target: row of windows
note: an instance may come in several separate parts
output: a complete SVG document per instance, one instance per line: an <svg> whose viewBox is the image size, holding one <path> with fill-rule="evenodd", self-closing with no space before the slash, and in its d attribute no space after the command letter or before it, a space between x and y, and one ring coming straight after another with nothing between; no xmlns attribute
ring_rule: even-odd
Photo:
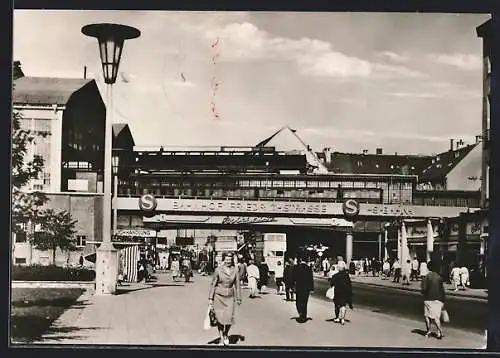
<svg viewBox="0 0 500 358"><path fill-rule="evenodd" d="M182 180L170 181L166 180L160 181L147 181L134 183L126 180L120 180L120 185L133 187L134 186L154 188L190 188L195 189L218 188L285 188L300 188L304 189L317 188L322 188L326 189L331 188L360 188L390 190L407 190L412 191L414 185L409 182L393 182L393 183L369 181L370 182L358 181L301 181L287 180L262 179L258 180L242 180L230 182L194 182L187 180Z"/></svg>
<svg viewBox="0 0 500 358"><path fill-rule="evenodd" d="M141 188L137 190L131 188L119 187L119 195L132 196L137 196L145 194L152 194L158 196L182 197L215 198L224 198L245 199L249 200L256 199L292 199L301 200L316 199L334 201L350 198L358 199L364 202L375 203L390 203L411 204L412 200L411 191L400 190L394 191L389 196L379 189L369 189L359 188L345 189L340 193L336 190L319 188L314 190L294 189L280 189L276 188L260 189L202 189L180 188Z"/></svg>

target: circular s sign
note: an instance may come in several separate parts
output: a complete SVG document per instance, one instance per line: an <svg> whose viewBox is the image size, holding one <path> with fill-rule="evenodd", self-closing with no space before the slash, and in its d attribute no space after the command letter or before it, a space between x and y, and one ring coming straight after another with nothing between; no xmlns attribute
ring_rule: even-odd
<svg viewBox="0 0 500 358"><path fill-rule="evenodd" d="M157 206L157 201L152 194L146 194L142 196L141 196L139 200L139 207L142 211L151 212L155 210Z"/></svg>
<svg viewBox="0 0 500 358"><path fill-rule="evenodd" d="M359 214L360 209L360 205L359 204L356 200L352 199L348 199L343 203L342 208L343 214L348 217L354 217Z"/></svg>

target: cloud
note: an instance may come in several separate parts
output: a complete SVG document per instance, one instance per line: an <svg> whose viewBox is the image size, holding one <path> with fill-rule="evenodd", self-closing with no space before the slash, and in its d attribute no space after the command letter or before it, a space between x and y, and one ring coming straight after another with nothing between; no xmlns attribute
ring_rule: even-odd
<svg viewBox="0 0 500 358"><path fill-rule="evenodd" d="M329 101L336 103L340 103L352 105L362 106L366 106L368 102L366 99L345 98L333 98Z"/></svg>
<svg viewBox="0 0 500 358"><path fill-rule="evenodd" d="M376 53L376 54L377 57L389 60L395 62L402 63L410 61L408 60L410 59L406 56L401 55L391 51L383 51L381 52Z"/></svg>
<svg viewBox="0 0 500 358"><path fill-rule="evenodd" d="M298 131L299 135L302 133L306 133L308 135L332 139L336 139L360 141L371 142L387 140L408 140L428 142L448 142L450 138L472 138L469 133L449 133L443 136L428 135L423 133L405 132L391 132L387 131L381 132L377 132L360 129L343 129L335 127L324 127L310 127Z"/></svg>
<svg viewBox="0 0 500 358"><path fill-rule="evenodd" d="M472 71L476 70L481 69L482 65L482 61L480 57L476 55L456 53L457 54L432 54L428 55L428 59L433 62L441 64L446 65L452 66L460 70L465 71Z"/></svg>
<svg viewBox="0 0 500 358"><path fill-rule="evenodd" d="M421 73L402 66L397 66L375 63L339 52L333 49L331 43L315 39L308 38L294 39L283 37L274 37L249 22L231 23L222 27L205 29L205 37L215 42L218 37L219 41L216 47L219 53L219 61L264 61L268 60L287 61L295 64L301 74L323 77L344 78L417 78L425 76Z"/></svg>
<svg viewBox="0 0 500 358"><path fill-rule="evenodd" d="M388 92L390 93L385 93L386 96L391 96L403 98L425 99L438 99L443 97L443 95L442 94L432 93L421 93L401 92Z"/></svg>

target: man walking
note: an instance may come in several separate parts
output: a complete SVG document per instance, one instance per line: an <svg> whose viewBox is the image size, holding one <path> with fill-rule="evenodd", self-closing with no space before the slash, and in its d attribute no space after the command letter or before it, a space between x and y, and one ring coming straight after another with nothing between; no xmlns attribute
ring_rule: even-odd
<svg viewBox="0 0 500 358"><path fill-rule="evenodd" d="M286 301L293 301L294 299L294 289L293 284L294 280L293 277L293 273L294 267L292 258L291 260L285 261L285 264L283 276L283 280L285 287Z"/></svg>
<svg viewBox="0 0 500 358"><path fill-rule="evenodd" d="M294 270L294 284L296 295L296 306L299 316L297 322L301 323L305 323L307 320L307 308L309 296L310 292L313 291L314 286L313 277L313 273L311 268L306 262L305 258L302 256L299 263Z"/></svg>
<svg viewBox="0 0 500 358"><path fill-rule="evenodd" d="M327 277L328 273L330 269L330 263L327 257L325 257L322 263L322 267L324 275L324 277Z"/></svg>

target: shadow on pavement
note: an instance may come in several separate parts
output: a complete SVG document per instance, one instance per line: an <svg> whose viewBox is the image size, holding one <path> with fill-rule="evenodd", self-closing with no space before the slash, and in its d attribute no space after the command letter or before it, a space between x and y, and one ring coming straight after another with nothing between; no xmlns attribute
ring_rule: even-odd
<svg viewBox="0 0 500 358"><path fill-rule="evenodd" d="M73 335L73 333L78 332L88 331L95 330L101 330L104 328L96 327L87 327L83 328L79 327L50 327L45 333L44 337L40 338L36 343L40 342L41 344L45 341L61 341L65 340L69 338L72 340L79 340L87 338L86 336L82 335Z"/></svg>
<svg viewBox="0 0 500 358"><path fill-rule="evenodd" d="M237 334L233 334L228 337L229 339L229 343L232 344L236 344L241 341L241 342L245 341L245 336ZM218 337L208 342L208 344L219 344L220 342L220 337Z"/></svg>
<svg viewBox="0 0 500 358"><path fill-rule="evenodd" d="M290 320L294 320L298 323L304 323L308 321L313 320L311 317L307 317L305 321L303 321L299 318L301 317L291 317Z"/></svg>
<svg viewBox="0 0 500 358"><path fill-rule="evenodd" d="M155 287L183 287L186 285L182 284L166 283L153 283L152 286Z"/></svg>
<svg viewBox="0 0 500 358"><path fill-rule="evenodd" d="M334 322L334 318L329 318L331 319L326 319L325 322ZM346 323L352 322L348 319L344 319Z"/></svg>
<svg viewBox="0 0 500 358"><path fill-rule="evenodd" d="M423 336L427 335L426 334L426 331L421 329L414 329L410 332Z"/></svg>
<svg viewBox="0 0 500 358"><path fill-rule="evenodd" d="M152 286L145 286L140 287L131 287L126 289L122 288L117 289L116 291L116 295L119 295L126 294L134 292L152 288Z"/></svg>

